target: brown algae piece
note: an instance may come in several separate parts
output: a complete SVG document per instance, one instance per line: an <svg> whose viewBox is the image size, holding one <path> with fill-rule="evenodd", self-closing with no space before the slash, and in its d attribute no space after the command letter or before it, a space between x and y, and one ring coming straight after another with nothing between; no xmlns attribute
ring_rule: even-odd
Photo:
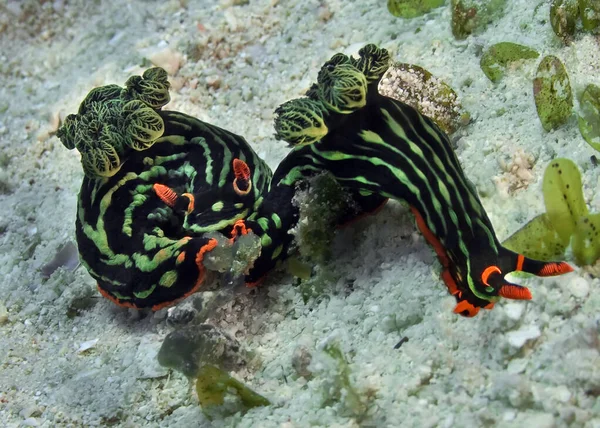
<svg viewBox="0 0 600 428"><path fill-rule="evenodd" d="M470 116L463 108L458 99L456 92L448 85L434 76L427 70L417 65L402 63L396 63L388 69L379 86L379 92L383 95L398 100L415 108L424 115L429 117L445 132L449 134L453 133L461 126L469 122Z"/></svg>
<svg viewBox="0 0 600 428"><path fill-rule="evenodd" d="M239 398L244 408L242 410L244 411L254 407L271 405L269 400L244 385L243 383L232 377L225 371L213 365L205 365L199 369L196 381L196 390L200 405L205 409L225 404L225 396L229 393L235 393Z"/></svg>
<svg viewBox="0 0 600 428"><path fill-rule="evenodd" d="M395 16L408 19L417 17L426 14L432 9L444 6L445 0L388 0L387 6L390 13Z"/></svg>
<svg viewBox="0 0 600 428"><path fill-rule="evenodd" d="M554 56L550 55L543 58L538 67L535 78L533 82L533 90L534 98L538 114L544 130L549 131L557 128L567 122L572 113L573 97L568 75L564 66L560 60Z"/></svg>
<svg viewBox="0 0 600 428"><path fill-rule="evenodd" d="M596 0L579 0L579 9L580 15L582 22L583 29L597 34L600 33L600 1Z"/></svg>
<svg viewBox="0 0 600 428"><path fill-rule="evenodd" d="M458 40L466 39L470 35L482 31L488 24L502 15L507 0L451 0L452 24L451 22L453 36Z"/></svg>
<svg viewBox="0 0 600 428"><path fill-rule="evenodd" d="M508 238L502 245L511 250L522 254L528 257L544 261L550 261L557 260L562 258L569 241L562 238L552 225L547 214L541 214L534 218Z"/></svg>
<svg viewBox="0 0 600 428"><path fill-rule="evenodd" d="M553 0L550 7L550 20L553 31L559 37L565 41L569 41L575 32L577 20L579 17L579 5L577 0Z"/></svg>
<svg viewBox="0 0 600 428"><path fill-rule="evenodd" d="M568 243L576 227L579 218L588 214L588 210L583 197L581 175L575 163L568 159L562 158L556 158L546 168L543 179L543 192L544 200L549 221L560 236L562 242Z"/></svg>
<svg viewBox="0 0 600 428"><path fill-rule="evenodd" d="M600 151L600 87L591 84L586 86L580 98L580 114L578 117L578 122L580 133L587 143L595 149Z"/></svg>
<svg viewBox="0 0 600 428"><path fill-rule="evenodd" d="M593 264L600 259L600 213L581 216L577 221L574 233L572 239L572 249L576 264L580 266L588 266Z"/></svg>
<svg viewBox="0 0 600 428"><path fill-rule="evenodd" d="M531 59L539 57L539 53L529 47L509 42L501 42L490 47L482 56L480 62L480 66L485 75L494 83L498 82L503 77L508 66L518 61L522 60Z"/></svg>

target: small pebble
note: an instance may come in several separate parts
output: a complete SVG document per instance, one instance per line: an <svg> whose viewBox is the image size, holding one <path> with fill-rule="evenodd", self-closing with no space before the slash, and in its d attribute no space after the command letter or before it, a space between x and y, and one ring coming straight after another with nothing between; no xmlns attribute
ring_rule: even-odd
<svg viewBox="0 0 600 428"><path fill-rule="evenodd" d="M86 351L95 347L99 340L98 338L81 343L77 351L77 353L82 353Z"/></svg>
<svg viewBox="0 0 600 428"><path fill-rule="evenodd" d="M589 293L590 288L588 282L584 278L580 277L575 277L569 282L568 289L571 294L577 298L586 298Z"/></svg>
<svg viewBox="0 0 600 428"><path fill-rule="evenodd" d="M0 303L0 326L8 321L8 312L6 307L1 301Z"/></svg>
<svg viewBox="0 0 600 428"><path fill-rule="evenodd" d="M508 332L506 335L508 341L510 345L517 348L521 348L527 341L532 340L538 338L541 334L539 327L535 325L531 325L529 326L522 326L519 330Z"/></svg>

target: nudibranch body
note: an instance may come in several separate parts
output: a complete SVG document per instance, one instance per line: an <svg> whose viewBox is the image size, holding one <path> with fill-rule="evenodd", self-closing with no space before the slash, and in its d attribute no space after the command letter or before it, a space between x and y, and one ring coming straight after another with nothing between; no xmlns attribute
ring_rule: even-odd
<svg viewBox="0 0 600 428"><path fill-rule="evenodd" d="M571 271L571 266L562 262L543 262L530 259L502 247L474 187L465 176L447 136L434 122L406 104L379 94L377 86L388 66L389 58L388 52L371 44L361 49L359 60L338 53L322 67L315 85L307 92L307 97L289 101L278 108L275 126L278 138L285 140L295 147L274 173L272 187L287 185L303 176L307 177L323 171L331 172L343 187L351 189L355 199L379 197L406 201L410 206L420 230L437 253L443 268L442 277L450 292L457 300L456 312L466 316L475 316L481 308L491 309L500 297L515 299L532 299L528 288L506 282L504 275L513 271L524 271L540 276L556 275Z"/></svg>
<svg viewBox="0 0 600 428"><path fill-rule="evenodd" d="M102 294L119 305L136 308L150 307L156 310L184 297L197 290L204 278L203 257L218 244L204 233L218 231L234 237L238 234L237 224L258 207L270 183L271 171L242 137L184 114L160 109L169 101L166 74L163 69L150 69L141 77L131 78L123 89L114 84L94 89L82 103L77 115L69 115L58 135L68 148L78 147L85 173L78 200L76 230L80 259L89 272L97 281Z"/></svg>

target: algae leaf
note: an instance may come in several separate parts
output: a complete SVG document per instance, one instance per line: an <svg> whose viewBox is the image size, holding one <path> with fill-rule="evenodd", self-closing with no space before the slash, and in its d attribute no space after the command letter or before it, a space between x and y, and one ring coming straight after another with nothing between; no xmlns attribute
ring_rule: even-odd
<svg viewBox="0 0 600 428"><path fill-rule="evenodd" d="M522 254L528 257L544 261L551 261L561 259L569 242L568 240L563 239L553 226L547 214L540 214L534 218L503 242L503 246L511 250Z"/></svg>
<svg viewBox="0 0 600 428"><path fill-rule="evenodd" d="M580 98L580 114L578 118L578 123L580 132L585 141L596 150L600 151L600 87L592 84L586 86Z"/></svg>
<svg viewBox="0 0 600 428"><path fill-rule="evenodd" d="M528 47L514 43L508 42L501 42L490 47L482 56L480 62L480 66L485 75L494 83L498 82L504 76L507 66L519 60L532 59L539 57L538 52Z"/></svg>
<svg viewBox="0 0 600 428"><path fill-rule="evenodd" d="M406 18L408 19L417 17L425 14L431 10L439 7L444 6L445 0L388 0L387 7L391 14L397 17Z"/></svg>
<svg viewBox="0 0 600 428"><path fill-rule="evenodd" d="M577 221L572 240L572 249L577 265L582 266L594 264L600 257L600 213L581 216Z"/></svg>
<svg viewBox="0 0 600 428"><path fill-rule="evenodd" d="M572 113L573 97L568 75L564 66L560 60L554 56L550 55L543 58L538 67L536 76L533 82L533 86L534 98L538 114L544 130L549 131L557 128L567 122Z"/></svg>
<svg viewBox="0 0 600 428"><path fill-rule="evenodd" d="M230 391L235 392L240 399L245 409L244 410L259 406L265 406L270 405L270 401L264 397L248 388L243 383L232 377L227 373L218 367L211 365L205 365L199 370L196 382L196 390L200 405L204 408L208 408L224 404L225 400L225 395Z"/></svg>
<svg viewBox="0 0 600 428"><path fill-rule="evenodd" d="M575 230L579 217L589 214L583 197L581 175L575 163L568 159L562 158L557 158L550 163L545 171L543 181L543 190L544 200L549 221L561 237L562 242L569 242L571 236Z"/></svg>

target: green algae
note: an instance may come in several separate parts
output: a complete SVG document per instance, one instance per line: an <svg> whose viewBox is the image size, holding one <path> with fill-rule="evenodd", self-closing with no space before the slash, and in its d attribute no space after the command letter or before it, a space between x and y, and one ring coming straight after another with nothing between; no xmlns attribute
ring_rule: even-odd
<svg viewBox="0 0 600 428"><path fill-rule="evenodd" d="M233 391L239 396L244 406L248 409L253 407L270 405L269 400L247 387L241 382L231 376L221 369L213 365L204 365L199 371L196 380L196 389L201 407L208 407L218 405L222 405L226 394Z"/></svg>
<svg viewBox="0 0 600 428"><path fill-rule="evenodd" d="M583 28L584 30L592 32L596 34L600 33L600 2L597 0L579 0L579 10Z"/></svg>
<svg viewBox="0 0 600 428"><path fill-rule="evenodd" d="M563 258L565 250L570 243L575 263L580 266L593 265L600 257L600 214L589 214L583 197L581 176L577 166L569 159L559 158L554 160L547 166L543 181L543 190L544 200L547 212L536 217L510 237L503 243L505 247L535 259L546 261L550 261Z"/></svg>
<svg viewBox="0 0 600 428"><path fill-rule="evenodd" d="M580 217L577 221L571 244L576 263L581 266L593 265L600 257L600 213L595 214L588 214Z"/></svg>
<svg viewBox="0 0 600 428"><path fill-rule="evenodd" d="M577 0L553 0L550 7L550 22L553 30L556 35L565 41L569 41L575 33L577 21L579 17L579 5Z"/></svg>
<svg viewBox="0 0 600 428"><path fill-rule="evenodd" d="M557 158L550 163L546 169L543 180L543 192L547 215L551 224L558 233L563 241L568 242L575 229L579 217L587 214L588 210L583 197L581 175L576 165L571 160L563 158Z"/></svg>
<svg viewBox="0 0 600 428"><path fill-rule="evenodd" d="M506 3L506 0L451 0L451 6L452 20L451 24L453 36L458 40L465 40L469 35L481 32L487 25L495 20L503 14Z"/></svg>
<svg viewBox="0 0 600 428"><path fill-rule="evenodd" d="M388 0L387 7L391 14L397 17L406 18L408 19L417 17L423 15L436 8L443 6L446 0Z"/></svg>
<svg viewBox="0 0 600 428"><path fill-rule="evenodd" d="M539 57L539 53L529 47L509 42L501 42L490 47L482 56L480 62L480 66L485 75L493 82L496 83L502 79L508 66L518 61L522 60L531 59Z"/></svg>
<svg viewBox="0 0 600 428"><path fill-rule="evenodd" d="M596 150L600 151L600 87L591 84L586 86L579 100L580 112L579 110L578 122L580 133L587 143Z"/></svg>
<svg viewBox="0 0 600 428"><path fill-rule="evenodd" d="M549 261L561 259L568 245L568 240L565 241L552 225L547 214L545 213L535 217L505 241L503 242L503 246L513 251L518 252L528 257L539 260Z"/></svg>
<svg viewBox="0 0 600 428"><path fill-rule="evenodd" d="M564 66L560 60L554 56L550 55L543 58L538 67L535 78L533 82L533 93L538 115L543 127L545 131L550 131L559 127L567 122L572 113L573 97L568 75Z"/></svg>

